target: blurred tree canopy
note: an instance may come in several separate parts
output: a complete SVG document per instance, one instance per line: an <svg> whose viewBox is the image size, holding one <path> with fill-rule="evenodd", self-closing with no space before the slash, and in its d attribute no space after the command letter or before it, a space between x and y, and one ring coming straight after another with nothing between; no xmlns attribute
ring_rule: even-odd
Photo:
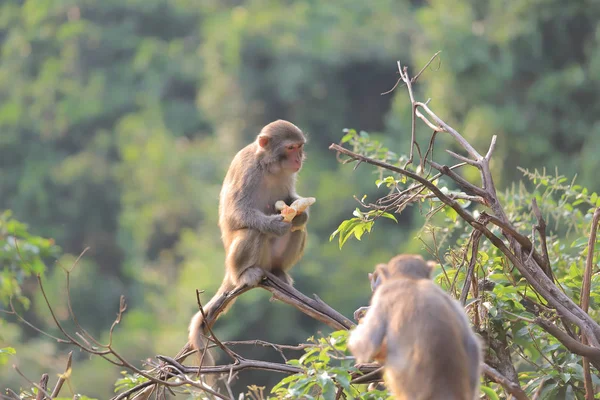
<svg viewBox="0 0 600 400"><path fill-rule="evenodd" d="M219 186L232 155L252 140L262 125L278 118L290 119L309 134L308 159L299 179L299 194L316 197L306 256L292 272L301 291L314 293L347 315L369 299L366 271L400 251L422 252L415 237L417 212L407 209L397 224L383 220L368 238L340 250L328 237L356 206L353 195L381 193L372 183L371 170L340 168L326 146L339 141L344 128L364 129L399 152L410 144L410 121L404 88L382 97L397 79L396 60L419 68L435 51L442 50L441 65L432 65L419 81L418 90L431 97L439 113L477 147L487 146L493 133L499 136L493 167L499 183L507 186L521 175L515 167L559 169L593 190L600 190L595 174L600 165L597 150L600 146L600 3L596 1L524 0L351 1L195 0L4 0L0 5L0 210L10 210L17 219L28 224L31 234L53 239L64 252L47 251L45 278L57 304L62 303L63 272L86 247L91 247L73 271L73 296L83 324L96 334L105 334L116 313L120 294L126 295L131 307L115 339L124 356L137 360L156 353L174 354L186 340L186 325L196 307L194 289L203 289L207 300L223 278L223 251L216 222ZM222 338L269 339L294 344L324 327L282 305L268 303L264 293L248 293L216 327ZM66 350L7 318L1 322L0 347L15 347L18 361L34 376L60 365ZM105 361L75 355L73 385L93 397L108 398L119 371L95 375ZM39 294L25 284L21 293L34 301L27 313L43 326L50 321L41 304ZM17 389L23 382L11 369L0 369L0 385ZM265 374L244 374L239 384L273 384ZM0 254L4 272L11 255Z"/></svg>

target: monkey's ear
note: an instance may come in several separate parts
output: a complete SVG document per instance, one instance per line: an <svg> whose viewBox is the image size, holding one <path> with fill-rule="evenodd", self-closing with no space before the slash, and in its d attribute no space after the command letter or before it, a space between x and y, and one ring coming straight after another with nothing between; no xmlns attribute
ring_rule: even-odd
<svg viewBox="0 0 600 400"><path fill-rule="evenodd" d="M377 273L386 279L388 279L390 276L390 271L387 264L385 264L381 263L383 264L378 264L376 267L376 273Z"/></svg>
<svg viewBox="0 0 600 400"><path fill-rule="evenodd" d="M260 147L262 148L266 148L266 145L267 147L269 141L269 137L265 135L259 135L257 139L257 141Z"/></svg>
<svg viewBox="0 0 600 400"><path fill-rule="evenodd" d="M429 260L425 262L428 270L428 277L431 278L431 273L432 275L433 271L437 265L437 262L436 262L432 260Z"/></svg>
<svg viewBox="0 0 600 400"><path fill-rule="evenodd" d="M373 279L373 273L368 273L368 277L370 281L371 280Z"/></svg>

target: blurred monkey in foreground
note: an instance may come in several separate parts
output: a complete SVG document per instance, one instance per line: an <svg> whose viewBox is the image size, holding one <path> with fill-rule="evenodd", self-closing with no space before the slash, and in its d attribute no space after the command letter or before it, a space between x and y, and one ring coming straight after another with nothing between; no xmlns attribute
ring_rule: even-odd
<svg viewBox="0 0 600 400"><path fill-rule="evenodd" d="M269 271L288 284L293 282L287 272L302 257L307 235L304 227L308 220L308 209L296 215L290 223L283 220L283 216L277 213L275 203L281 199L288 205L301 197L297 195L295 188L297 172L301 169L305 157L304 152L305 136L299 128L288 121L278 120L264 126L255 141L238 152L231 163L223 183L220 195L219 214L219 225L225 250L225 275L222 283L216 294L204 307L206 317L212 317L217 299L237 287L258 285L264 275L264 271ZM202 350L205 345L205 325L202 313L199 310L191 320L189 328L189 343L197 350Z"/></svg>
<svg viewBox="0 0 600 400"><path fill-rule="evenodd" d="M480 342L471 329L468 318L460 304L431 281L432 268L420 255L405 255L395 256L386 264L378 264L375 271L370 277L374 292L369 309L359 325L350 335L348 346L359 364L374 359L384 365L384 378L386 385L398 400L473 400L479 397L479 388L481 355Z"/></svg>

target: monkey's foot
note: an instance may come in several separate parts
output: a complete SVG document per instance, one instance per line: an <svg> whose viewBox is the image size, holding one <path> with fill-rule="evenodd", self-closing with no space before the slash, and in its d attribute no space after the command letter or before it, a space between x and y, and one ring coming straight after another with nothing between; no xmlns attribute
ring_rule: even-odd
<svg viewBox="0 0 600 400"><path fill-rule="evenodd" d="M238 286L244 285L249 287L253 287L257 286L264 277L264 273L262 269L258 267L251 267L244 270L238 279Z"/></svg>

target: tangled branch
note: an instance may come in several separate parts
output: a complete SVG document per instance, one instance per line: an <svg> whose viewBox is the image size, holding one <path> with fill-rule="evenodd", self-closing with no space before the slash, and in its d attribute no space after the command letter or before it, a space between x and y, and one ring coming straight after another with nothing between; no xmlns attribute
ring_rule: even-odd
<svg viewBox="0 0 600 400"><path fill-rule="evenodd" d="M508 217L498 198L490 168L490 160L495 149L497 137L493 136L485 156L480 154L462 135L433 112L427 103L415 100L412 84L416 81L408 75L408 68L398 63L400 78L406 87L411 102L412 112L410 160L403 168L363 155L332 143L328 149L335 151L339 160L341 155L347 156L348 160L372 165L404 176L414 181L405 191L391 195L367 206L383 211L390 210L389 205L398 205L398 199L410 193L415 193L422 198L428 196L435 197L445 205L451 208L472 227L472 249L466 279L460 299L464 304L473 270L480 236L487 238L515 266L531 287L556 311L566 330L561 329L558 325L540 316L533 321L557 339L571 352L585 357L584 368L587 360L600 370L600 325L587 314L587 307L589 296L593 245L590 245L581 297L582 304L578 305L555 285L548 254L545 230L546 224L536 203L531 204L538 223L531 229L540 233L540 251L528 236L520 234ZM456 195L445 194L435 183L437 176L432 179L406 169L413 160L412 147L418 147L415 137L415 118L422 120L433 132L430 144L431 149L437 134L447 134L457 142L467 155L463 155L447 150L445 151L464 165L478 168L482 184L478 186L463 178L455 172L456 166L442 165L424 157L420 161L420 172L425 171L424 163L451 179L463 192L465 196L469 196L488 209L477 218L459 204ZM508 360L505 365L513 378L510 385L519 385L512 363ZM579 340L571 334L568 324L576 325L583 334ZM494 226L499 228L503 236L498 236L491 231ZM592 229L594 233L598 222L595 218ZM511 387L509 391L519 398L515 391ZM595 238L590 235L590 243L595 243ZM600 211L593 215L600 219ZM503 379L494 379L501 384ZM409 202L403 199L403 206ZM589 368L585 372L589 377Z"/></svg>

